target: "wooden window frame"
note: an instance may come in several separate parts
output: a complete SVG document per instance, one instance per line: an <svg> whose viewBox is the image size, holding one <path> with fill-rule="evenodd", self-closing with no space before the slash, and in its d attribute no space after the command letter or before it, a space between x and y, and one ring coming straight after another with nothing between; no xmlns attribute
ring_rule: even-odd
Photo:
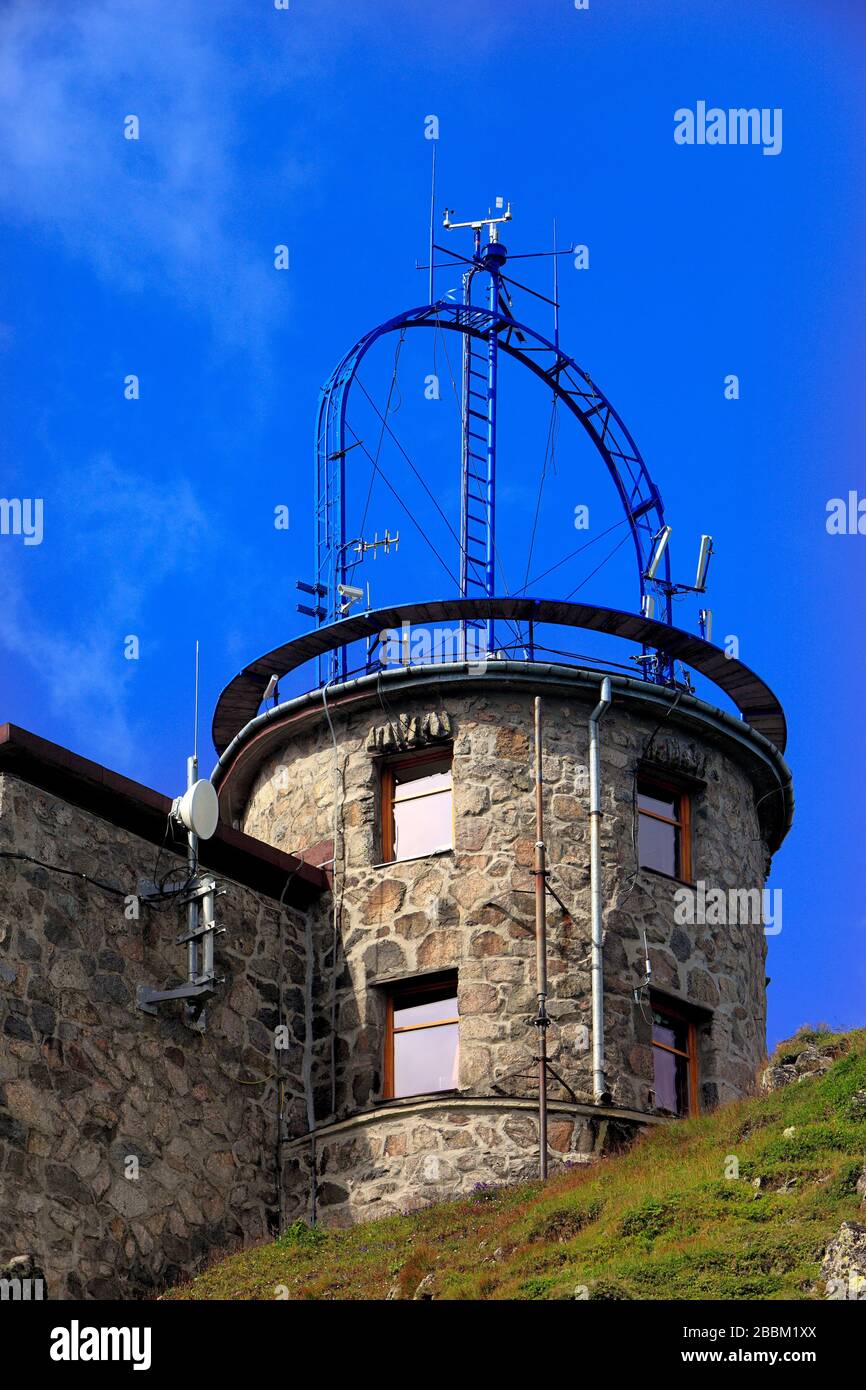
<svg viewBox="0 0 866 1390"><path fill-rule="evenodd" d="M395 772L401 768L429 763L448 761L451 774L451 810L452 822L451 847L453 851L455 837L453 771L453 745L447 744L439 747L390 759L382 764L380 784L380 814L382 863L402 862L394 859L394 837Z"/></svg>
<svg viewBox="0 0 866 1390"><path fill-rule="evenodd" d="M644 809L637 803L638 816L644 816L674 827L678 832L679 853L676 873L672 876L650 865L641 864L640 868L689 885L693 884L693 873L691 791L681 783L652 773L638 770L636 792L637 798L643 793L653 795L653 789L665 793L676 801L678 814L676 818L671 818L656 812ZM638 845L640 825L638 821Z"/></svg>
<svg viewBox="0 0 866 1390"><path fill-rule="evenodd" d="M459 1009L456 1018L446 1018L395 1029L394 1024L395 1001L399 1001L401 996L412 996L428 994L453 988L456 997L458 986L458 972L452 971L428 980L423 978L400 981L387 988L386 1005L385 1048L383 1074L383 1099L403 1099L394 1095L394 1034L452 1025L460 1022Z"/></svg>
<svg viewBox="0 0 866 1390"><path fill-rule="evenodd" d="M656 1041L651 1035L651 1047L685 1059L687 1063L687 1077L688 1103L685 1117L701 1114L700 1101L698 1059L697 1051L698 1035L698 1024L693 1014L651 991L650 996L650 1009L685 1025L687 1030L687 1043L685 1051Z"/></svg>

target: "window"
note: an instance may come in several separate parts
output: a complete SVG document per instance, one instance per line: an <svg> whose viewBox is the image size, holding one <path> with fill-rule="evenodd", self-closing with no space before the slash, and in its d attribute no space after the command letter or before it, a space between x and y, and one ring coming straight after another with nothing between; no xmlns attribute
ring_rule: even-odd
<svg viewBox="0 0 866 1390"><path fill-rule="evenodd" d="M385 764L382 774L382 855L384 861L405 860L453 848L453 839L451 754L439 751Z"/></svg>
<svg viewBox="0 0 866 1390"><path fill-rule="evenodd" d="M684 1013L663 1001L651 996L655 1099L657 1108L678 1116L685 1116L698 1112L698 1084L696 1038L696 1025Z"/></svg>
<svg viewBox="0 0 866 1390"><path fill-rule="evenodd" d="M639 854L639 864L682 881L691 882L691 870L689 798L687 794L673 785L639 777L637 786Z"/></svg>
<svg viewBox="0 0 866 1390"><path fill-rule="evenodd" d="M400 986L389 993L387 1005L385 1072L385 1094L387 1099L456 1089L458 1082L458 1026L457 973L430 983L416 981Z"/></svg>

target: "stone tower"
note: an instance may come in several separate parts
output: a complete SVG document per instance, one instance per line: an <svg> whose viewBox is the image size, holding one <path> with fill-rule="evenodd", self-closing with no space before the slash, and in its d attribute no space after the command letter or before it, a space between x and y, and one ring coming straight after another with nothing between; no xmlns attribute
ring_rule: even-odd
<svg viewBox="0 0 866 1390"><path fill-rule="evenodd" d="M543 696L543 774L551 896L548 910L549 1038L549 1146L551 1163L580 1163L673 1114L688 1114L747 1093L765 1053L765 935L757 900L791 814L790 774L778 749L759 731L690 695L626 677L612 677L612 703L601 728L605 1098L594 1097L590 1069L588 717L598 698L600 673L571 666L494 660L394 667L288 701L250 720L227 748L214 775L225 817L250 836L303 859L306 849L334 843L332 892L311 921L304 960L292 977L304 977L309 1018L299 1053L310 1090L308 1110L288 1125L283 1151L287 1210L342 1225L538 1171L535 1006L533 700ZM652 970L646 981L644 936Z"/></svg>

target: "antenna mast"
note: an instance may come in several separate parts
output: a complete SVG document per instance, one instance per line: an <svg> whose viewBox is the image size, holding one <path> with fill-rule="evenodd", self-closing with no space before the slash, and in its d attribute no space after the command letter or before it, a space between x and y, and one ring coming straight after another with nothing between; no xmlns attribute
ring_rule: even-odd
<svg viewBox="0 0 866 1390"><path fill-rule="evenodd" d="M204 1031L206 1024L205 1006L223 980L215 974L214 937L226 930L216 925L216 898L225 892L212 875L199 873L199 839L210 839L216 830L219 819L218 799L212 782L198 779L199 671L200 646L197 639L195 646L194 733L193 753L187 760L187 792L174 800L169 819L187 831L187 878L180 895L180 902L186 905L186 931L177 937L177 945L187 945L187 983L169 990L159 990L140 984L137 994L138 1008L152 1015L157 1015L159 1005L177 1001L182 1003L186 1024L198 1031Z"/></svg>
<svg viewBox="0 0 866 1390"><path fill-rule="evenodd" d="M489 275L488 306L491 317L480 337L468 332L463 336L462 378L462 442L460 597L493 597L495 593L495 517L498 360L502 269L507 258L507 248L499 239L499 226L513 219L510 202L498 216L489 211L483 219L452 223L450 208L445 211L443 225L446 230L471 229L474 237L473 260L463 276L463 303L468 328L472 326L472 293L474 277L481 269ZM483 649L491 654L495 649L495 626L492 618L485 623L466 621L462 624L464 657L470 630L477 645L482 630L484 634ZM488 240L482 248L482 229L486 227ZM503 208L503 198L496 198L497 212Z"/></svg>

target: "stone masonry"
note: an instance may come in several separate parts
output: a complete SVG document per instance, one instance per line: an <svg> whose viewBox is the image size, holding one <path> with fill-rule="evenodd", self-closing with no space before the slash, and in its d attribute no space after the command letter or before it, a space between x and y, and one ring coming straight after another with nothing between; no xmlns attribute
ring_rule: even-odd
<svg viewBox="0 0 866 1390"><path fill-rule="evenodd" d="M336 918L316 940L315 1113L318 1133L319 1217L341 1224L537 1170L531 1101L535 1091L533 859L532 693L496 687L495 671L483 681L466 679L426 687L423 673L365 701L355 694L345 714L337 691L329 701L336 746L318 705L286 719L282 740L270 728L267 754L252 754L245 772L249 791L238 819L247 833L289 851L330 835L337 829ZM632 997L643 972L645 930L656 989L699 1009L700 1086L705 1107L749 1092L765 1053L765 938L760 926L676 926L672 915L677 882L635 866L634 779L639 762L688 779L693 805L694 875L712 886L763 888L770 857L770 832L755 808L764 784L744 748L683 712L658 725L669 704L667 695L645 713L616 697L602 727L606 1075L619 1132L655 1113L649 1012ZM549 903L551 1098L564 1108L552 1126L552 1156L562 1162L583 1162L598 1150L597 1126L578 1110L592 1102L588 1039L590 1020L587 717L598 695L558 682L544 704L546 835L553 885L570 911ZM457 969L460 1027L459 1108L439 1104L435 1120L382 1101L385 991L393 981ZM453 747L454 851L403 863L382 865L379 819L380 763L390 752L439 744ZM286 1154L287 1202L309 1212L309 1145L293 1137ZM337 1021L333 1072L330 1060L330 1010Z"/></svg>
<svg viewBox="0 0 866 1390"><path fill-rule="evenodd" d="M0 858L0 1266L16 1255L33 1255L45 1275L47 1298L142 1296L195 1271L217 1251L276 1232L281 1221L277 1154L279 1072L286 1124L305 1125L301 1056L305 1038L303 939L306 917L238 884L229 883L219 908L226 931L216 957L227 982L202 1035L189 1030L172 1004L158 1017L148 1017L135 1006L136 986L143 982L165 988L180 982L185 962L174 938L182 928L182 907L140 908L139 920L129 920L124 895L136 895L154 870L158 847L11 775L0 776L0 849L84 873L118 890L123 897L17 858ZM289 1046L276 1053L273 1040L280 997ZM170 868L173 856L161 854L160 876Z"/></svg>
<svg viewBox="0 0 866 1390"><path fill-rule="evenodd" d="M635 775L643 767L686 780L693 808L693 875L711 887L760 889L780 836L778 755L756 736L698 702L620 681L602 728L606 1102L593 1103L590 1069L588 715L598 696L598 674L493 664L484 675L437 669L392 674L329 693L332 734L319 696L310 695L269 712L216 775L226 825L215 838L239 873L223 872L217 966L225 981L201 1034L186 1027L175 1004L150 1017L135 1006L138 984L171 987L183 977L183 908L176 902L128 909L171 866L172 852L161 845L167 802L128 783L151 818L146 832L72 791L18 772L0 752L0 1267L21 1256L45 1273L49 1298L138 1296L193 1273L217 1250L266 1237L297 1217L344 1225L537 1173L533 856L532 699L543 693L546 832L551 881L567 910L549 900L549 1141L552 1166L590 1162L663 1119L655 1107L650 1020L645 1001L635 1002L647 939L655 989L696 1011L701 1102L704 1108L747 1093L764 1058L766 938L756 925L680 926L672 918L677 882L635 865ZM460 1019L459 1078L454 1092L387 1100L383 1069L387 991L396 982L457 971ZM381 863L382 762L397 752L440 747L453 750L454 848L397 865ZM114 776L90 765L74 774L88 788ZM329 878L308 866L334 859Z"/></svg>

